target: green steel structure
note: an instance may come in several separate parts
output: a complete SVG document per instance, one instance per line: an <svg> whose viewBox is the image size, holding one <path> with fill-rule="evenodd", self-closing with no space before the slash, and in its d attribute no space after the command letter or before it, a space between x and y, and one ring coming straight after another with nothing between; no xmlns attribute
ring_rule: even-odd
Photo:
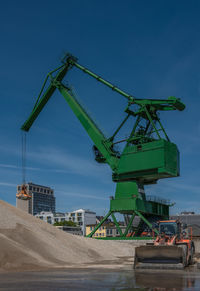
<svg viewBox="0 0 200 291"><path fill-rule="evenodd" d="M58 89L94 143L93 149L95 154L96 161L100 163L107 163L110 167L112 171L112 178L116 185L116 190L115 197L111 197L110 204L110 209L108 213L95 229L89 235L91 238L98 228L111 216L121 236L125 238L133 224L134 217L139 216L141 220L136 235L140 234L145 225L152 229L152 220L168 219L169 213L169 205L158 201L150 201L145 198L144 185L154 184L160 179L179 176L179 152L176 145L171 142L162 124L158 112L176 110L182 111L186 107L178 98L172 97L168 97L168 99L138 99L128 94L79 64L76 58L67 53L62 62L62 65L48 73L34 107L29 117L20 129L28 131L56 89ZM126 116L116 129L112 136L107 139L89 115L77 100L71 88L65 85L62 81L65 76L72 67L77 68L118 93L125 97L128 102L125 110ZM121 140L117 140L118 134L129 118L133 118L133 126L128 137ZM128 217L127 227L125 233L122 233L114 213L120 213ZM115 150L115 145L119 143L125 144L121 152Z"/></svg>

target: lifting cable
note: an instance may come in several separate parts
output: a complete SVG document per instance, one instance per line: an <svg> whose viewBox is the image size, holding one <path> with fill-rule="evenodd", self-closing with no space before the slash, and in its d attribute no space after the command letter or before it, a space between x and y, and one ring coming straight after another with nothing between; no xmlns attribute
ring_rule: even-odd
<svg viewBox="0 0 200 291"><path fill-rule="evenodd" d="M22 184L25 184L26 182L26 133L24 132L22 132Z"/></svg>

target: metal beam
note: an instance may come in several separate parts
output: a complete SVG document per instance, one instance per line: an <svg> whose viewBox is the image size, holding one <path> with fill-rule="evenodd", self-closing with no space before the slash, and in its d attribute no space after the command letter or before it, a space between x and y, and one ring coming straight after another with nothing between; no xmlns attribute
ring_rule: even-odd
<svg viewBox="0 0 200 291"><path fill-rule="evenodd" d="M116 227L120 234L120 236L124 236L123 235L122 231L118 223L114 214L113 212L111 215L113 219L113 221L116 226Z"/></svg>
<svg viewBox="0 0 200 291"><path fill-rule="evenodd" d="M56 86L51 82L47 89L46 90L43 94L41 98L40 97L47 81L49 75L46 77L43 85L39 95L37 99L34 107L29 117L22 126L21 129L21 130L28 131L30 131L29 130L36 119L40 113L51 97L56 89ZM54 79L56 81L61 81L64 77L68 70L68 66L66 65L63 69L63 66L62 66L60 71L59 71Z"/></svg>
<svg viewBox="0 0 200 291"><path fill-rule="evenodd" d="M107 214L95 228L89 235L86 236L88 237L92 237L93 235L101 226L111 214L112 212L113 211L109 211Z"/></svg>
<svg viewBox="0 0 200 291"><path fill-rule="evenodd" d="M81 70L85 73L86 73L94 78L98 81L102 83L110 88L114 91L115 91L128 99L128 100L133 102L135 98L136 97L132 96L129 94L125 92L109 82L105 80L96 74L92 72L86 68L75 62L73 62L73 65L80 69Z"/></svg>
<svg viewBox="0 0 200 291"><path fill-rule="evenodd" d="M136 210L135 209L135 213L149 226L158 236L159 233L157 229L153 229L153 227L151 223L140 213L142 212L140 212Z"/></svg>
<svg viewBox="0 0 200 291"><path fill-rule="evenodd" d="M125 237L127 235L130 228L135 217L135 213L133 211L133 213L128 224L126 229L123 235Z"/></svg>

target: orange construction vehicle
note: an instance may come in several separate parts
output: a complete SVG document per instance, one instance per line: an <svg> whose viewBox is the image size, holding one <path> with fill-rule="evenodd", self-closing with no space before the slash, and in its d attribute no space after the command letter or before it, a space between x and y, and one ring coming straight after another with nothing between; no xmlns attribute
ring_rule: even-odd
<svg viewBox="0 0 200 291"><path fill-rule="evenodd" d="M165 221L159 221L159 235L155 239L153 243L148 243L144 246L136 247L135 252L135 257L134 266L137 270L138 268L161 269L182 269L192 263L195 250L194 243L188 233L187 229L182 229L181 223L177 220L169 220Z"/></svg>

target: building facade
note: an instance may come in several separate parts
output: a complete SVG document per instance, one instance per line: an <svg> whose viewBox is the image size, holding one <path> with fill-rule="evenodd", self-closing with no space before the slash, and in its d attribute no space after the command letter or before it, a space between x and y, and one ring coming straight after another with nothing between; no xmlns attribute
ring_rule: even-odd
<svg viewBox="0 0 200 291"><path fill-rule="evenodd" d="M49 212L43 211L39 213L34 216L50 224L54 224L55 222L54 214L51 212ZM65 217L64 219L63 217L64 220L62 220L63 221L65 221ZM60 222L62 221L60 220L59 222Z"/></svg>
<svg viewBox="0 0 200 291"><path fill-rule="evenodd" d="M17 208L19 208L33 215L35 215L43 211L55 213L55 201L54 190L49 187L35 184L33 183L27 183L25 186L27 191L31 197L31 199L24 200L22 199L16 198L16 204ZM21 185L17 185L17 192L18 194L21 190Z"/></svg>
<svg viewBox="0 0 200 291"><path fill-rule="evenodd" d="M93 236L93 237L97 238L112 237L119 237L120 235L120 234L115 225L113 222L105 222L107 223L103 223L101 227L97 230ZM91 224L86 226L86 236L90 234L95 228L98 225L96 224ZM124 225L120 225L120 228L123 234L125 232L126 226Z"/></svg>
<svg viewBox="0 0 200 291"><path fill-rule="evenodd" d="M62 222L67 221L67 218L65 214L63 213L55 213L42 211L42 212L34 216L36 217L46 222L46 223L53 224L57 222ZM83 235L81 228L82 227L76 226L69 226L65 225L63 226L55 226L55 227L64 231L71 234L78 235Z"/></svg>
<svg viewBox="0 0 200 291"><path fill-rule="evenodd" d="M81 228L77 226L73 227L74 226L55 226L55 227L64 231L71 234L76 235L82 236L83 234Z"/></svg>
<svg viewBox="0 0 200 291"><path fill-rule="evenodd" d="M83 235L85 236L86 234L86 225L89 224L95 224L96 222L96 213L89 210L81 209L71 212L63 213L55 213L42 211L42 212L36 214L35 216L39 218L48 223L53 224L57 222L71 221L75 223L81 230Z"/></svg>
<svg viewBox="0 0 200 291"><path fill-rule="evenodd" d="M169 218L174 219L178 219L181 223L189 228L189 233L191 229L191 231L193 236L196 237L200 237L200 214L196 214L193 212L188 212L184 211L186 212L180 212L182 213L175 215L173 215Z"/></svg>
<svg viewBox="0 0 200 291"><path fill-rule="evenodd" d="M86 225L91 224L95 224L96 222L96 213L92 211L84 209L80 209L78 210L74 210L76 211L66 213L67 220L73 221L73 222L77 223L77 225L81 227L84 237L86 234Z"/></svg>

